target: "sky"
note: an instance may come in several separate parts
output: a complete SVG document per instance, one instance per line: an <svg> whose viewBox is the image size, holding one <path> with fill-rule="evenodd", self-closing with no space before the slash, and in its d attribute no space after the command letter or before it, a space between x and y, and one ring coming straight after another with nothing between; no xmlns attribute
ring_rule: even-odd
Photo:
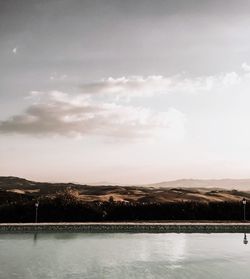
<svg viewBox="0 0 250 279"><path fill-rule="evenodd" d="M17 176L40 181L59 181L85 183L144 184L182 178L250 178L250 105L250 1L216 0L57 0L0 0L0 175Z"/></svg>

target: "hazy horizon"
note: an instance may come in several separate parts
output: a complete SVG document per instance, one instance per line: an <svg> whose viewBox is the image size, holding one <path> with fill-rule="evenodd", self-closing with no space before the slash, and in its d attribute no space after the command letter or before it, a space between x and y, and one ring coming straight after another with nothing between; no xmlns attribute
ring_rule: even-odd
<svg viewBox="0 0 250 279"><path fill-rule="evenodd" d="M0 76L0 175L22 177L38 181L76 181L82 183L96 183L100 181L123 184L146 184L183 178L218 179L226 177L241 178L250 177L250 130L249 126L250 114L250 55L249 46L250 2L228 0L213 1L175 0L138 0L134 1L110 0L43 0L10 1L0 0L0 57L1 61Z"/></svg>
<svg viewBox="0 0 250 279"><path fill-rule="evenodd" d="M123 183L108 181L77 181L73 179L69 180L57 180L59 179L44 181L46 180L36 180L31 178L25 177L20 177L9 175L10 176L1 175L0 178L4 178L23 179L33 182L42 183L69 183L85 185L101 186L102 185L126 186L148 186L152 185L153 186L174 187L187 188L185 187L198 188L208 187L215 188L224 188L222 187L240 190L247 190L248 186L250 191L250 178L218 178L214 179L210 178L211 179L202 178L204 179L196 178L182 178L170 180L158 181L154 181L147 183Z"/></svg>

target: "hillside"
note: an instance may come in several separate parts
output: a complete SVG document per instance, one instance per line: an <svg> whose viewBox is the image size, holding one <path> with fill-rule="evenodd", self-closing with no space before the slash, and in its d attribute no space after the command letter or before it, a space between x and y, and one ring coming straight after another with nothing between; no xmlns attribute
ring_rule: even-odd
<svg viewBox="0 0 250 279"><path fill-rule="evenodd" d="M247 185L250 185L250 180L234 180L230 179L216 180L181 180L166 182L144 186L110 186L106 185L102 186L93 186L68 183L46 183L30 181L22 178L12 177L0 177L0 200L4 201L7 198L12 199L28 197L29 198L37 198L45 196L53 196L60 192L70 189L73 190L78 199L84 202L102 201L108 201L110 198L115 201L147 203L170 203L194 201L197 202L221 202L225 201L234 202L240 201L244 197L250 200L250 191L243 191L232 189L234 185L238 185L237 189L247 188Z"/></svg>

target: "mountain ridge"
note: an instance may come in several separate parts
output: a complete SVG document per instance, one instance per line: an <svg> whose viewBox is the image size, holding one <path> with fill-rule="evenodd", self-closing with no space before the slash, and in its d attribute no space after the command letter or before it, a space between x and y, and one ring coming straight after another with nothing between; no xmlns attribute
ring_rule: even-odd
<svg viewBox="0 0 250 279"><path fill-rule="evenodd" d="M39 185L54 186L78 186L76 187L85 186L91 186L95 187L102 186L111 186L124 187L124 186L128 187L132 186L145 187L176 188L214 188L227 189L246 190L250 191L250 179L247 178L243 179L226 178L216 179L192 179L194 178L172 180L159 182L146 184L129 184L129 185L104 182L99 184L97 183L92 183L84 184L72 182L40 182L27 179L21 177L11 176L0 176L0 188L5 188L11 187L15 185L21 187L30 187Z"/></svg>

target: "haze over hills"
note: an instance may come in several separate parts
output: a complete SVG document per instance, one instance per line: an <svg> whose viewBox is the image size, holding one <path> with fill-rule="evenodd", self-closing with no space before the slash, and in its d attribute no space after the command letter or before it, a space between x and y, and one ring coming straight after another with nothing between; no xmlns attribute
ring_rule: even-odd
<svg viewBox="0 0 250 279"><path fill-rule="evenodd" d="M179 188L218 188L230 190L232 189L239 190L250 191L250 179L235 179L226 178L222 179L182 179L166 181L155 183L148 184L130 185L126 185L109 182L89 183L88 186L116 186L121 187L125 186L150 187ZM0 188L9 188L16 187L27 188L39 186L42 187L62 187L73 186L80 187L84 185L78 183L61 183L39 182L31 181L26 179L12 176L0 176Z"/></svg>
<svg viewBox="0 0 250 279"><path fill-rule="evenodd" d="M182 179L162 182L144 185L146 186L161 187L170 187L170 188L174 187L203 188L215 188L232 189L250 191L250 179L234 179L227 178L223 179Z"/></svg>

